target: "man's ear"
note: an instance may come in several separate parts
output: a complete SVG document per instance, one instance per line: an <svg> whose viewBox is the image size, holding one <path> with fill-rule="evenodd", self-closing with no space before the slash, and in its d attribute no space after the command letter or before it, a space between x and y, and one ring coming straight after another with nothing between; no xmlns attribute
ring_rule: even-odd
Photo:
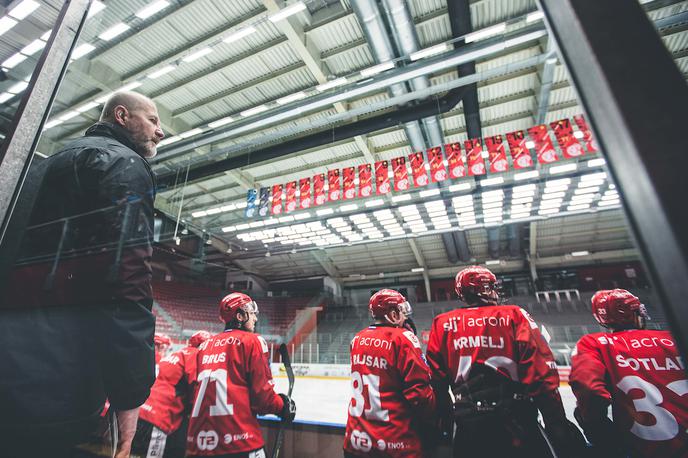
<svg viewBox="0 0 688 458"><path fill-rule="evenodd" d="M126 123L127 119L129 115L127 108L122 105L119 105L115 107L114 114L115 123L119 125L124 126Z"/></svg>

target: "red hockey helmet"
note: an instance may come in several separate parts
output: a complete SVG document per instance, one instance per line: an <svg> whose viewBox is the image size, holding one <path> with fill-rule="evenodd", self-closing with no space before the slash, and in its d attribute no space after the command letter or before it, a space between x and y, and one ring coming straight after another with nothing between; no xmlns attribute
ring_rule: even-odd
<svg viewBox="0 0 688 458"><path fill-rule="evenodd" d="M631 328L642 328L645 320L649 319L645 306L640 302L639 298L628 291L623 289L616 289L612 290L602 290L595 293L592 298L592 312L594 317L600 325L610 328L624 329ZM642 320L637 320L639 316Z"/></svg>
<svg viewBox="0 0 688 458"><path fill-rule="evenodd" d="M492 302L497 303L498 297L496 284L497 280L496 276L487 268L480 266L470 266L457 273L455 280L455 290L460 300L466 301L467 295L474 295L485 302Z"/></svg>
<svg viewBox="0 0 688 458"><path fill-rule="evenodd" d="M170 346L172 342L171 341L170 337L165 334L161 333L155 333L154 338L154 345L157 347L165 347Z"/></svg>
<svg viewBox="0 0 688 458"><path fill-rule="evenodd" d="M202 330L198 331L191 336L188 341L188 345L192 347L198 348L201 344L212 337L211 333L207 331Z"/></svg>
<svg viewBox="0 0 688 458"><path fill-rule="evenodd" d="M395 290L389 289L382 289L371 296L369 303L369 310L372 318L378 320L385 320L390 323L400 326L406 318L412 314L412 309L406 298L402 294ZM398 311L400 318L400 322L393 322L389 317L389 313L394 310Z"/></svg>
<svg viewBox="0 0 688 458"><path fill-rule="evenodd" d="M224 297L221 301L219 306L220 318L224 323L229 323L235 320L237 316L237 312L241 310L247 313L253 313L258 314L258 306L252 298L245 294L237 292L234 292Z"/></svg>

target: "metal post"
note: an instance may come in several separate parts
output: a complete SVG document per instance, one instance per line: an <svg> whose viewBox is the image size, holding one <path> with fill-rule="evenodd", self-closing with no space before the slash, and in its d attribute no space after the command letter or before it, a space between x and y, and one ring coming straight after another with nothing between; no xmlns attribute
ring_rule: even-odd
<svg viewBox="0 0 688 458"><path fill-rule="evenodd" d="M320 363L319 356L319 343L316 343L316 362L319 363Z"/></svg>
<svg viewBox="0 0 688 458"><path fill-rule="evenodd" d="M608 167L617 185L629 224L651 280L658 293L673 332L684 357L688 356L688 308L684 305L688 292L688 220L685 216L685 197L688 193L688 181L684 178L688 165L685 143L685 126L688 119L688 86L669 52L639 2L623 0L590 1L586 0L538 0L546 16L546 21L595 132L608 160ZM642 66L632 65L642 61Z"/></svg>

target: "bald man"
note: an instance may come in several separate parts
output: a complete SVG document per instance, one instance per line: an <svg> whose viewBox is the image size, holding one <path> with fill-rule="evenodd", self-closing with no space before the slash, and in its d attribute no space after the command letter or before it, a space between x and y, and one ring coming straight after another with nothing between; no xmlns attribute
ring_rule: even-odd
<svg viewBox="0 0 688 458"><path fill-rule="evenodd" d="M106 102L99 122L88 128L84 136L72 141L40 164L32 185L37 191L28 227L23 238L0 316L0 363L3 367L0 379L0 446L3 456L69 457L76 445L87 441L100 425L103 407L107 398L111 416L117 418L119 438L117 457L128 457L136 425L139 406L147 399L154 380L153 338L155 321L152 312L151 267L155 178L147 160L155 156L158 144L164 136L155 104L148 98L134 92L118 92Z"/></svg>

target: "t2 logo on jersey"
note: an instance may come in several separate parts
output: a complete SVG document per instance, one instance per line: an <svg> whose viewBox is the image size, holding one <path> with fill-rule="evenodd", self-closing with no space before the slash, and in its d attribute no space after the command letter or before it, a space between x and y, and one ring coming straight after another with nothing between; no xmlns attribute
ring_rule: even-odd
<svg viewBox="0 0 688 458"><path fill-rule="evenodd" d="M219 442L219 438L217 432L210 430L212 431L200 431L197 436L197 445L200 450L206 450L210 451L215 449Z"/></svg>
<svg viewBox="0 0 688 458"><path fill-rule="evenodd" d="M372 440L368 434L364 432L354 429L351 434L350 440L352 445L354 449L359 450L365 452L369 452L372 448Z"/></svg>

